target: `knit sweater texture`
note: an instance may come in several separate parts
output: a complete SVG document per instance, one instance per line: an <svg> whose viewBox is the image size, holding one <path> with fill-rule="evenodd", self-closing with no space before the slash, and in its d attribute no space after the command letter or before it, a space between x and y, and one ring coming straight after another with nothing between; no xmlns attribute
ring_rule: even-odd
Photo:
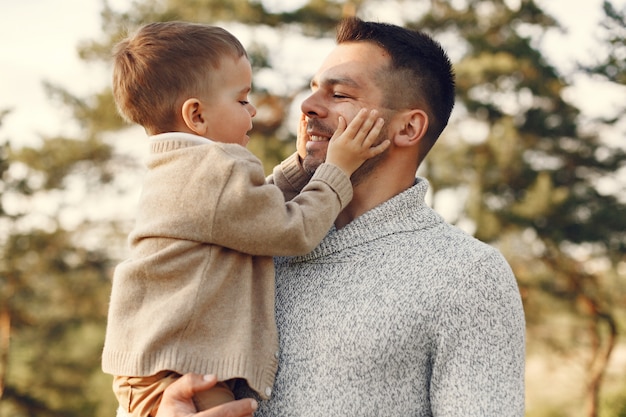
<svg viewBox="0 0 626 417"><path fill-rule="evenodd" d="M264 399L270 394L276 370L278 341L274 313L274 272L272 256L285 256L308 253L316 246L330 228L338 213L352 199L352 187L348 177L334 165L324 164L297 196L287 202L278 186L266 183L261 161L241 145L219 143L185 133L168 133L153 137L135 225L129 237L130 257L119 265L114 273L102 365L105 372L120 376L149 376L163 370L217 375L219 379L243 378ZM291 191L292 185L279 173L274 180Z"/></svg>
<svg viewBox="0 0 626 417"><path fill-rule="evenodd" d="M339 230L332 229L318 247L306 255L276 259L276 314L280 343L279 366L272 398L262 402L255 417L355 416L520 417L524 415L525 320L518 286L510 267L498 251L450 225L425 204L427 181L418 177L414 186L364 214Z"/></svg>

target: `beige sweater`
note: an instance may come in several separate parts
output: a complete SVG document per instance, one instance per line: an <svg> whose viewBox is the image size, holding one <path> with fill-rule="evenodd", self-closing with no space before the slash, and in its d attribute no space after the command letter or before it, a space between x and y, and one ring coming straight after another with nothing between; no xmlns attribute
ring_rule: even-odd
<svg viewBox="0 0 626 417"><path fill-rule="evenodd" d="M298 255L310 252L323 238L340 211L352 199L352 188L348 177L336 166L324 163L300 193L287 203L279 187L266 183L261 161L240 145L218 143L184 133L167 133L153 137L135 226L129 237L131 256L117 267L114 274L102 363L104 372L120 376L147 376L163 370L216 374L220 380L243 377L262 398L270 396L277 366L278 343L274 312L274 272L272 256ZM296 166L293 156L280 172L288 172ZM289 188L289 177L282 175L275 182ZM285 188L285 196L292 197Z"/></svg>

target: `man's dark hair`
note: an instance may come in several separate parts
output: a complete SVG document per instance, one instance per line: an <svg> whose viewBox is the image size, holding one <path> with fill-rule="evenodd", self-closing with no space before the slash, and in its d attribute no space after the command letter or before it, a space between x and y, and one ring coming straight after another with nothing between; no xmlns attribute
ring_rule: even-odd
<svg viewBox="0 0 626 417"><path fill-rule="evenodd" d="M390 55L391 67L379 75L387 100L385 106L392 109L411 108L422 108L429 115L429 127L427 135L430 139L434 143L447 124L454 104L455 96L454 74L450 60L440 44L427 34L420 31L410 30L396 25L374 22L366 22L354 16L342 20L338 25L336 39L338 44L349 42L371 42L381 47Z"/></svg>

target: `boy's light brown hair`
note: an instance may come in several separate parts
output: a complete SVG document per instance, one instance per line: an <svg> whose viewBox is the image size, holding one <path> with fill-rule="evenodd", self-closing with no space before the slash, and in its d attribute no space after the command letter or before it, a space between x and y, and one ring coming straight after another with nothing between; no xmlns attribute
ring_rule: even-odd
<svg viewBox="0 0 626 417"><path fill-rule="evenodd" d="M207 92L211 81L210 76L219 66L222 59L227 56L237 59L248 54L237 38L223 28L195 23L173 21L147 24L116 45L113 52L114 63L113 74L113 94L119 112L127 121L141 125L151 135L175 130L177 117L183 102L187 99Z"/></svg>

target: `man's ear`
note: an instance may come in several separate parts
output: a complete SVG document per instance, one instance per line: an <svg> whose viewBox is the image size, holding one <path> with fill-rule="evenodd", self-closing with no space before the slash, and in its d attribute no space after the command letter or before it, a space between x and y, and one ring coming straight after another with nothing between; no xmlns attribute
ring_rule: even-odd
<svg viewBox="0 0 626 417"><path fill-rule="evenodd" d="M429 124L428 115L423 110L416 109L405 112L401 119L402 125L395 136L394 144L401 147L408 146L415 146L426 134Z"/></svg>
<svg viewBox="0 0 626 417"><path fill-rule="evenodd" d="M203 105L201 101L196 98L189 98L182 104L182 117L186 126L193 132L198 135L203 136L207 130L207 121L203 114Z"/></svg>

